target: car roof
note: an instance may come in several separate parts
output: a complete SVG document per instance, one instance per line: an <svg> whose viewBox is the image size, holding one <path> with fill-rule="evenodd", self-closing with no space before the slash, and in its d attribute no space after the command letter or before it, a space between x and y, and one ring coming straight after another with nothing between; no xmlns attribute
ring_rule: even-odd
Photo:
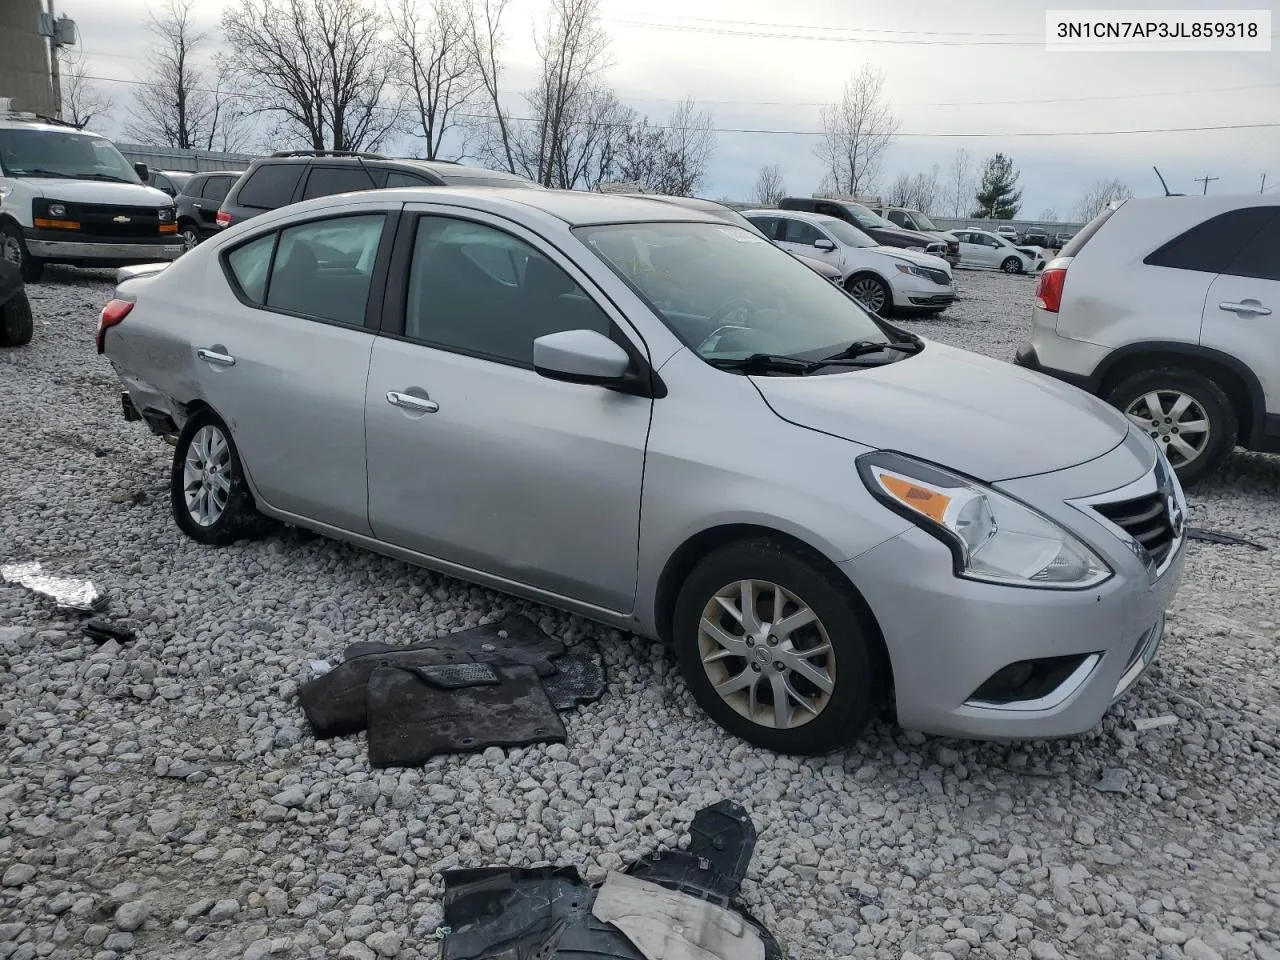
<svg viewBox="0 0 1280 960"><path fill-rule="evenodd" d="M822 214L806 211L770 209L750 209L742 212L744 216L778 216L810 222L817 224L826 224L834 222L845 222L826 214Z"/></svg>
<svg viewBox="0 0 1280 960"><path fill-rule="evenodd" d="M70 124L51 123L41 120L25 118L21 115L7 114L0 114L0 129L24 129L67 134L78 134L97 139L106 139L102 135L78 128Z"/></svg>
<svg viewBox="0 0 1280 960"><path fill-rule="evenodd" d="M543 211L573 226L622 222L673 221L714 222L723 224L723 217L705 207L683 202L652 202L656 197L619 194L606 194L565 190L531 190L506 188L476 188L486 190L485 196L514 201ZM446 191L466 193L468 188L444 188L424 192L428 200Z"/></svg>

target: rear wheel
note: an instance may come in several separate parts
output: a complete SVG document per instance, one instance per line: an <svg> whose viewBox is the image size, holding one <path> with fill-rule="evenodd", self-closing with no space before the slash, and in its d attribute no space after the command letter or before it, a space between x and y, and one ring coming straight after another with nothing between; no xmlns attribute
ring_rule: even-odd
<svg viewBox="0 0 1280 960"><path fill-rule="evenodd" d="M184 220L179 224L180 234L183 242L184 252L194 249L200 241L199 234L195 224L188 220Z"/></svg>
<svg viewBox="0 0 1280 960"><path fill-rule="evenodd" d="M39 280L43 272L44 262L30 255L20 228L12 223L0 224L0 257L19 267L24 283L33 283Z"/></svg>
<svg viewBox="0 0 1280 960"><path fill-rule="evenodd" d="M888 286L878 277L871 273L853 274L846 282L846 289L855 299L870 311L881 316L887 316L892 308L892 297Z"/></svg>
<svg viewBox="0 0 1280 960"><path fill-rule="evenodd" d="M886 667L877 641L870 636L849 587L797 549L766 539L732 543L709 554L694 567L677 598L673 621L673 638L682 673L695 700L719 725L750 743L779 752L812 755L838 750L855 741L884 698Z"/></svg>
<svg viewBox="0 0 1280 960"><path fill-rule="evenodd" d="M1023 273L1022 261L1018 258L1010 256L1005 259L1002 263L1001 268L1004 272L1014 274Z"/></svg>
<svg viewBox="0 0 1280 960"><path fill-rule="evenodd" d="M0 306L0 347L16 347L26 345L32 339L34 326L30 303L24 291L19 290L10 299Z"/></svg>
<svg viewBox="0 0 1280 960"><path fill-rule="evenodd" d="M221 546L243 539L255 538L265 532L271 523L258 512L246 482L235 444L227 427L212 411L206 409L198 412L187 421L176 443L171 472L171 507L178 526L186 535L203 544Z"/></svg>
<svg viewBox="0 0 1280 960"><path fill-rule="evenodd" d="M1148 433L1163 449L1184 486L1194 483L1214 472L1233 450L1237 442L1238 420L1230 399L1214 380L1196 371L1173 366L1140 372L1127 378L1110 391L1108 401L1126 414L1135 427Z"/></svg>

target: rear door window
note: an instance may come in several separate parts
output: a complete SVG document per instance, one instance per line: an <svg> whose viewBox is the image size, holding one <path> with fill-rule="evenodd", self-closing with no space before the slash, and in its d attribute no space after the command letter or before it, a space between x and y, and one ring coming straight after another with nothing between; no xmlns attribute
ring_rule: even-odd
<svg viewBox="0 0 1280 960"><path fill-rule="evenodd" d="M777 240L779 235L779 227L780 219L777 217L753 216L748 218L765 236L771 240Z"/></svg>
<svg viewBox="0 0 1280 960"><path fill-rule="evenodd" d="M385 217L381 214L332 218L309 222L282 230L267 293L266 306L280 310L354 327L363 327L374 262L382 234Z"/></svg>
<svg viewBox="0 0 1280 960"><path fill-rule="evenodd" d="M343 193L373 189L384 181L380 179L381 172L357 165L348 166L318 166L312 168L304 189L303 200Z"/></svg>
<svg viewBox="0 0 1280 960"><path fill-rule="evenodd" d="M239 191L236 201L239 205L256 209L275 209L290 203L304 167L297 163L275 163L262 165L250 175Z"/></svg>
<svg viewBox="0 0 1280 960"><path fill-rule="evenodd" d="M228 176L211 176L205 183L200 195L204 198L220 203L226 196L229 191L234 179Z"/></svg>
<svg viewBox="0 0 1280 960"><path fill-rule="evenodd" d="M1143 261L1147 264L1216 274L1224 272L1274 215L1274 207L1252 207L1227 212L1209 219L1169 241L1152 253Z"/></svg>

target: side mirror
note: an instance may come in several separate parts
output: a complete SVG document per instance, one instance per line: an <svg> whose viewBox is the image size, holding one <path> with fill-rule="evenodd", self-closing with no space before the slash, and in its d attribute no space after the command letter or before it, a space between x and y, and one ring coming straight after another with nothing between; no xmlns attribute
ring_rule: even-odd
<svg viewBox="0 0 1280 960"><path fill-rule="evenodd" d="M133 169L141 180L145 183L149 182L150 178L150 175L148 167L145 163L139 162L135 162L133 165Z"/></svg>
<svg viewBox="0 0 1280 960"><path fill-rule="evenodd" d="M824 238L820 238L813 243L813 246L818 250L828 252L835 250L835 245L831 240Z"/></svg>
<svg viewBox="0 0 1280 960"><path fill-rule="evenodd" d="M623 348L599 332L585 329L578 329L549 334L536 338L533 342L533 359L535 372L549 379L582 384L611 385L623 380L631 364L631 358Z"/></svg>

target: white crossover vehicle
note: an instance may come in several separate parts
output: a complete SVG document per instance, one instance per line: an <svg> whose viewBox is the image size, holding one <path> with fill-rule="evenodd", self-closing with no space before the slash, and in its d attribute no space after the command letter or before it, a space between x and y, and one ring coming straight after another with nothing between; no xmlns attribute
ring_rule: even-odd
<svg viewBox="0 0 1280 960"><path fill-rule="evenodd" d="M940 257L903 249L878 245L874 239L847 222L830 216L790 210L749 210L744 215L767 236L788 251L834 264L843 272L845 289L864 306L885 317L895 310L922 313L939 313L956 300L956 288L950 265Z"/></svg>
<svg viewBox="0 0 1280 960"><path fill-rule="evenodd" d="M1032 248L1017 247L1004 237L990 231L969 228L953 231L959 240L960 252L960 265L969 268L997 269L1009 273L1030 273L1042 268L1044 264L1044 257Z"/></svg>

